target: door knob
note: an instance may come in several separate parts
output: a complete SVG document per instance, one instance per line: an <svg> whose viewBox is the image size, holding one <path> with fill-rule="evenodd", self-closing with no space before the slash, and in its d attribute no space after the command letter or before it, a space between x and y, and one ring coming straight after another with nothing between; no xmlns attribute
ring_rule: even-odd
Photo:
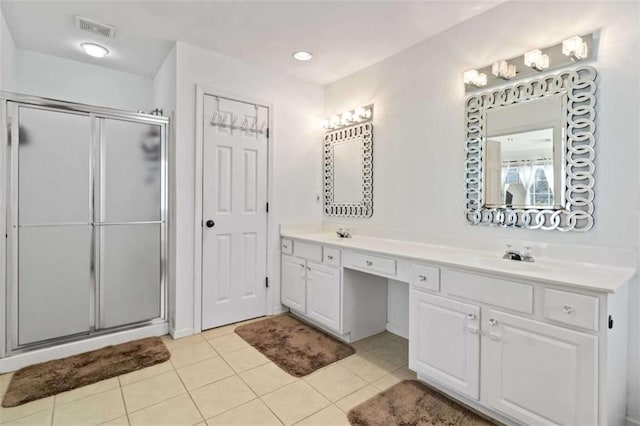
<svg viewBox="0 0 640 426"><path fill-rule="evenodd" d="M206 221L206 226L209 228L211 228L215 226L215 222L212 220L210 219Z"/></svg>

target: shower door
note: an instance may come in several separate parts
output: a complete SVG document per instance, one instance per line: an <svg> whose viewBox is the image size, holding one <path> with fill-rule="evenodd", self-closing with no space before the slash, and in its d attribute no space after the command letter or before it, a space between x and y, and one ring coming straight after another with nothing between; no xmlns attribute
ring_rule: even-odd
<svg viewBox="0 0 640 426"><path fill-rule="evenodd" d="M55 344L62 340L76 339L133 326L165 321L166 191L166 119L75 105L71 108L9 101L6 105L10 124L8 143L10 148L9 179L7 274L8 350L13 351Z"/></svg>

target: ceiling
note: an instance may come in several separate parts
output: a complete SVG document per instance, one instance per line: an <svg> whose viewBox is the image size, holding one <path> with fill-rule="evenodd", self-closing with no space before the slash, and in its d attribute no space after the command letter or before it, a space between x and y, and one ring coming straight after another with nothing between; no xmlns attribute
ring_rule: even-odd
<svg viewBox="0 0 640 426"><path fill-rule="evenodd" d="M1 6L17 47L153 77L175 40L182 41L267 67L320 84L329 83L373 64L497 5L506 0L447 1L182 1L31 1L1 0ZM118 27L115 38L107 38L79 30L74 25L75 14ZM98 61L83 54L78 47L81 41L95 41L111 49L110 55ZM314 53L314 58L307 62L298 62L290 55L299 49Z"/></svg>

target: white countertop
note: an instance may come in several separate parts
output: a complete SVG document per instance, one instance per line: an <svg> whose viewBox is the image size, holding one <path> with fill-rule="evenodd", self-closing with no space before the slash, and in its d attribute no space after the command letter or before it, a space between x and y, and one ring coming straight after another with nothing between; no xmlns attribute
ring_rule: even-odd
<svg viewBox="0 0 640 426"><path fill-rule="evenodd" d="M471 250L447 246L426 244L417 242L358 236L350 238L339 238L334 234L311 232L281 232L282 237L341 248L363 251L384 256L395 257L476 271L494 273L519 279L524 279L601 292L613 293L616 289L625 284L634 276L635 270L631 268L616 267L589 263L567 262L537 257L534 263L512 261L501 259L502 253Z"/></svg>

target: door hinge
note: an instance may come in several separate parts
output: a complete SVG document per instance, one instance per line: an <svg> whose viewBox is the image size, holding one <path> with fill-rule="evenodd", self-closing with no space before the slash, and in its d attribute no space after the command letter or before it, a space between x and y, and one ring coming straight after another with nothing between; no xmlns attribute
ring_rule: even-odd
<svg viewBox="0 0 640 426"><path fill-rule="evenodd" d="M270 134L270 130L268 127L266 130L266 136L268 139Z"/></svg>
<svg viewBox="0 0 640 426"><path fill-rule="evenodd" d="M611 315L609 315L608 318L608 328L611 329L613 328L613 319Z"/></svg>
<svg viewBox="0 0 640 426"><path fill-rule="evenodd" d="M267 277L265 277L265 284L268 289L269 286L269 278Z"/></svg>
<svg viewBox="0 0 640 426"><path fill-rule="evenodd" d="M266 211L268 214L269 210L269 204L267 201L266 206Z"/></svg>

